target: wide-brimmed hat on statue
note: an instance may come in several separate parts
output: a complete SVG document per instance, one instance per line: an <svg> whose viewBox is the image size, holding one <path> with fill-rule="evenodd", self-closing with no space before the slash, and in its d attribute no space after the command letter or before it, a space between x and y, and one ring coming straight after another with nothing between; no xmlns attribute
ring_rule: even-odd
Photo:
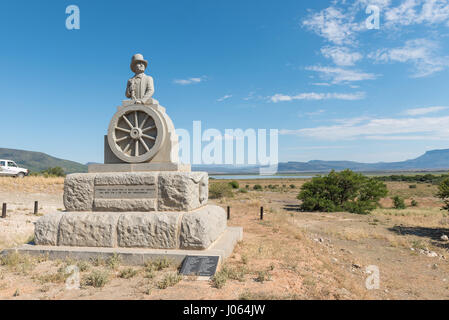
<svg viewBox="0 0 449 320"><path fill-rule="evenodd" d="M132 60L130 66L131 70L134 72L135 72L134 67L136 63L140 62L144 63L146 69L149 62L145 60L142 54L135 54L132 58Z"/></svg>

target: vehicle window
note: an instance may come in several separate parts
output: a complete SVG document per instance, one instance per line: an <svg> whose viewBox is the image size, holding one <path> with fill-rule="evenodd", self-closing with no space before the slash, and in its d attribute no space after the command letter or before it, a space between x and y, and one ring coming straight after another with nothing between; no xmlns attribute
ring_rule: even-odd
<svg viewBox="0 0 449 320"><path fill-rule="evenodd" d="M8 161L8 166L11 167L17 167L17 166L14 162Z"/></svg>
<svg viewBox="0 0 449 320"><path fill-rule="evenodd" d="M4 161L0 161L0 166L5 167L6 166L6 162Z"/></svg>

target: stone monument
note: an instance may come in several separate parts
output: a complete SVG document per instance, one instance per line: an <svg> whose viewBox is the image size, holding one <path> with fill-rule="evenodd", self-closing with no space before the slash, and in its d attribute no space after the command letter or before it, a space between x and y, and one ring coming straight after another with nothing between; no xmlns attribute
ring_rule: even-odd
<svg viewBox="0 0 449 320"><path fill-rule="evenodd" d="M153 99L154 89L153 78L143 73L149 64L140 53L132 56L131 69L136 75L127 82L126 95L131 100L124 100L110 122L107 134L104 138L104 164L93 164L88 167L88 173L69 174L65 179L63 199L66 211L48 214L40 218L35 224L34 245L26 245L18 249L30 253L47 253L51 256L59 258L70 255L75 258L91 258L97 255L121 254L128 263L140 264L153 257L167 256L181 263L186 255L219 255L222 261L231 253L236 242L242 238L242 228L227 226L227 216L223 208L208 204L208 174L204 172L191 172L190 165L180 164L178 158L178 140L173 123L157 100Z"/></svg>

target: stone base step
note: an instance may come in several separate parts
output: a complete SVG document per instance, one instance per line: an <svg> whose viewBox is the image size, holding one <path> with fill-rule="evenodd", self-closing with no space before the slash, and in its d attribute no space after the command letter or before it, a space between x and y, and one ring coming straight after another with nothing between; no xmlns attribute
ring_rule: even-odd
<svg viewBox="0 0 449 320"><path fill-rule="evenodd" d="M3 250L0 255L4 255L16 252L36 256L46 255L50 259L63 259L68 258L87 261L97 258L106 259L116 254L120 256L123 264L128 265L144 265L147 261L165 258L170 260L177 265L181 265L186 256L190 255L197 256L220 256L219 263L221 263L231 255L237 242L243 239L243 227L227 227L224 233L206 250L181 250L177 249L173 250L155 249L123 248L85 247L50 246L34 245L26 245L16 248Z"/></svg>
<svg viewBox="0 0 449 320"><path fill-rule="evenodd" d="M207 205L201 208L186 212L68 212L47 214L39 219L35 224L35 236L34 240L37 245L91 247L170 249L203 250L208 248L225 231L227 224L226 212L223 208L213 205Z"/></svg>

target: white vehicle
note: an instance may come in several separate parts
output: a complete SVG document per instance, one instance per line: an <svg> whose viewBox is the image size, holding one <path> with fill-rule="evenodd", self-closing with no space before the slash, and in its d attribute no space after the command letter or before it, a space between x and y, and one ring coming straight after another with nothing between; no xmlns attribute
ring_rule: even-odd
<svg viewBox="0 0 449 320"><path fill-rule="evenodd" d="M0 159L0 176L11 176L21 178L28 175L29 174L29 170L27 169L18 167L16 163L13 161Z"/></svg>

